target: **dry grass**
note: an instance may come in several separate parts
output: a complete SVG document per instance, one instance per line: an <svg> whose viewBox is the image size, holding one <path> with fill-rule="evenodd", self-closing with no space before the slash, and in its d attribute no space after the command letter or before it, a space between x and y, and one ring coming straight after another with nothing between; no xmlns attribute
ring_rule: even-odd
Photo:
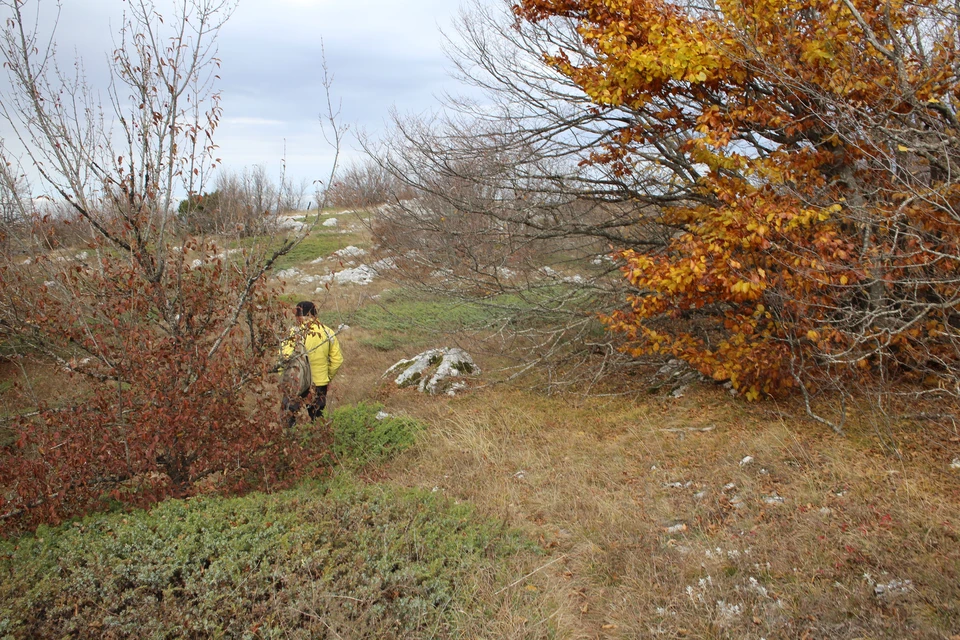
<svg viewBox="0 0 960 640"><path fill-rule="evenodd" d="M953 423L892 423L870 408L858 408L844 438L801 416L801 407L743 403L712 385L691 389L680 399L649 396L592 398L540 395L504 385L479 388L461 397L426 397L413 390L396 390L380 377L390 365L421 350L415 341L391 349L373 348L377 333L359 325L340 333L346 362L330 391L333 406L374 398L385 403L388 412L410 415L428 425L416 447L383 470L370 471L369 477L438 492L526 532L541 548L513 558L494 575L481 576L483 610L460 612L461 637L508 638L919 638L960 639L960 471L950 465L960 454L960 434ZM288 288L288 296L316 300L328 323L340 324L390 284L334 286L320 295L312 287Z"/></svg>
<svg viewBox="0 0 960 640"><path fill-rule="evenodd" d="M514 390L480 391L461 399L427 399L405 392L389 397L389 408L416 416L431 426L415 452L398 461L388 473L391 481L441 491L528 531L547 553L516 569L518 578L531 566L551 564L510 590L536 594L550 604L549 618L559 637L774 638L948 638L960 632L960 510L957 472L949 469L949 455L932 459L922 451L897 459L880 446L867 420L845 440L810 422L781 418L771 405L745 405L714 388L700 388L680 400L646 397L634 400L548 398ZM504 616L514 595L504 594Z"/></svg>

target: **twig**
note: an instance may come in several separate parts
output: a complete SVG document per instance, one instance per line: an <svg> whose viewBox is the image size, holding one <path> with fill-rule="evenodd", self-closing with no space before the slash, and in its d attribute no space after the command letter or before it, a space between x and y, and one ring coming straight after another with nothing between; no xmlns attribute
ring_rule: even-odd
<svg viewBox="0 0 960 640"><path fill-rule="evenodd" d="M494 595L497 595L506 590L511 588L519 583L523 581L545 568L567 557L567 553L560 556L529 573L523 576L509 585L506 586L495 592Z"/></svg>
<svg viewBox="0 0 960 640"><path fill-rule="evenodd" d="M342 640L342 636L341 636L321 617L311 613L300 610L295 608L290 608L295 612L308 617L319 621L333 634L338 638Z"/></svg>

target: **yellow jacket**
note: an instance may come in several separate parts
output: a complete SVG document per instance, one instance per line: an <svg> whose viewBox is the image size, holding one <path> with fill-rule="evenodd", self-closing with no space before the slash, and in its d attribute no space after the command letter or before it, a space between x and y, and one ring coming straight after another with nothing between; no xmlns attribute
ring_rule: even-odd
<svg viewBox="0 0 960 640"><path fill-rule="evenodd" d="M293 354L299 338L303 336L304 346L309 358L311 369L313 386L325 386L333 379L343 362L342 352L334 331L316 320L311 320L300 326L291 328L291 337L283 342L281 352L283 357L287 358Z"/></svg>

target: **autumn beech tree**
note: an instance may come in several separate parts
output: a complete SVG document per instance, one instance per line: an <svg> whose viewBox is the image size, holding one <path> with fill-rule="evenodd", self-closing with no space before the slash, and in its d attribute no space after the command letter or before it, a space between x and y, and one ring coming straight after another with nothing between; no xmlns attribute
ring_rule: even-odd
<svg viewBox="0 0 960 640"><path fill-rule="evenodd" d="M0 425L0 530L14 531L88 512L116 502L141 506L166 497L191 494L203 478L219 477L212 485L229 491L280 486L308 470L320 449L305 448L275 420L278 403L266 384L284 322L265 274L303 235L272 243L272 249L253 243L228 251L222 240L185 236L176 230L176 206L183 195L203 193L206 176L217 161L213 136L220 118L215 41L233 6L219 0L179 0L161 8L149 0L128 1L110 59L111 81L102 94L88 82L79 63L64 71L51 35L38 32L36 12L50 7L26 0L2 0L3 22L0 45L10 89L0 95L0 113L13 133L2 150L4 199L30 231L9 235L0 262L0 341L6 373L18 372L13 389L4 392L4 415ZM69 210L55 222L81 228L85 243L67 248L50 243L43 209L51 202ZM43 204L21 194L44 194Z"/></svg>
<svg viewBox="0 0 960 640"><path fill-rule="evenodd" d="M932 392L960 394L960 218L958 214L958 127L957 6L942 1L808 0L673 2L657 0L522 0L514 9L519 22L576 29L578 47L543 50L544 61L589 94L596 111L631 115L591 152L589 163L608 167L621 176L658 174L662 185L637 196L658 208L676 231L664 251L624 250L624 273L636 289L628 308L608 315L608 326L625 337L632 354L672 354L718 380L728 379L749 398L817 388L829 382L914 380Z"/></svg>

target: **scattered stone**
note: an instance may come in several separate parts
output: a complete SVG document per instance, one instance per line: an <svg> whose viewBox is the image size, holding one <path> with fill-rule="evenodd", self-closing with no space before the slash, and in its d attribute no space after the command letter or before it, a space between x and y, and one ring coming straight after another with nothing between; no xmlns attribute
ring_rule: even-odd
<svg viewBox="0 0 960 640"><path fill-rule="evenodd" d="M329 218L325 220L324 220L322 224L322 226L327 227L336 227L338 226L338 222L337 218Z"/></svg>
<svg viewBox="0 0 960 640"><path fill-rule="evenodd" d="M282 217L277 219L276 223L276 227L282 230L286 229L300 232L304 227L304 223L299 220L292 218Z"/></svg>
<svg viewBox="0 0 960 640"><path fill-rule="evenodd" d="M324 282L334 282L338 284L354 284L364 286L372 283L377 274L373 268L367 265L362 264L354 268L348 268L320 278Z"/></svg>
<svg viewBox="0 0 960 640"><path fill-rule="evenodd" d="M664 532L670 534L678 533L683 532L687 530L687 525L684 523L681 523L670 526L664 528Z"/></svg>
<svg viewBox="0 0 960 640"><path fill-rule="evenodd" d="M298 277L302 274L298 269L294 268L287 269L276 272L275 277L279 279L286 280L291 280Z"/></svg>
<svg viewBox="0 0 960 640"><path fill-rule="evenodd" d="M740 466L744 466L749 464L753 462L754 458L753 457L748 455L743 458L739 463Z"/></svg>
<svg viewBox="0 0 960 640"><path fill-rule="evenodd" d="M785 498L781 497L775 493L771 495L764 497L763 500L766 504L774 505L775 504L782 504L785 502Z"/></svg>
<svg viewBox="0 0 960 640"><path fill-rule="evenodd" d="M526 470L519 470L513 474L513 477L521 480L525 479L526 474Z"/></svg>
<svg viewBox="0 0 960 640"><path fill-rule="evenodd" d="M950 465L950 468L956 470L960 470L960 458L954 458Z"/></svg>
<svg viewBox="0 0 960 640"><path fill-rule="evenodd" d="M463 375L477 376L482 372L468 353L458 348L442 348L429 350L409 359L401 360L388 369L384 376L398 374L394 382L401 387L417 385L420 391L432 394L447 393L462 387L463 383L456 379Z"/></svg>
<svg viewBox="0 0 960 640"><path fill-rule="evenodd" d="M200 268L203 264L203 261L199 259L192 260L191 267L194 269Z"/></svg>
<svg viewBox="0 0 960 640"><path fill-rule="evenodd" d="M888 583L884 584L876 584L874 587L874 593L877 598L883 599L887 599L906 594L913 589L912 581L895 579Z"/></svg>
<svg viewBox="0 0 960 640"><path fill-rule="evenodd" d="M332 253L332 255L341 258L352 258L366 255L367 251L351 245Z"/></svg>
<svg viewBox="0 0 960 640"><path fill-rule="evenodd" d="M736 484L731 482L723 486L723 491L731 491L735 489L736 489Z"/></svg>
<svg viewBox="0 0 960 640"><path fill-rule="evenodd" d="M375 416L375 420L381 421L391 416L390 415L390 414L382 410L380 410Z"/></svg>
<svg viewBox="0 0 960 640"><path fill-rule="evenodd" d="M446 391L446 395L453 397L460 391L466 388L467 386L464 382L458 381L451 384L449 388Z"/></svg>

